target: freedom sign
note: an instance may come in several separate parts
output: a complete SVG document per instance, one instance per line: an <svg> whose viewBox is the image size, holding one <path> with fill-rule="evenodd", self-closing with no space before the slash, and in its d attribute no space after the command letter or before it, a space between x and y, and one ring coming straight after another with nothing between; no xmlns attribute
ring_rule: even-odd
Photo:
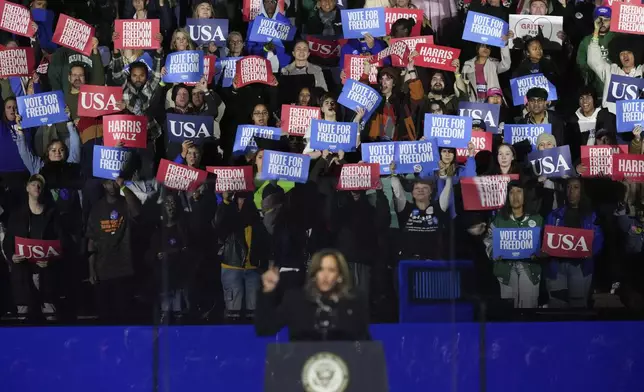
<svg viewBox="0 0 644 392"><path fill-rule="evenodd" d="M472 131L471 141L475 148L474 151L476 155L480 151L492 151L492 141L493 137L491 133L480 131ZM457 162L461 163L465 163L469 157L469 153L467 148L456 148Z"/></svg>
<svg viewBox="0 0 644 392"><path fill-rule="evenodd" d="M395 142L395 148L394 159L396 166L396 174L421 173L425 175L429 174L438 168L439 157L437 141L434 139L419 141L411 141Z"/></svg>
<svg viewBox="0 0 644 392"><path fill-rule="evenodd" d="M282 105L281 114L281 129L290 135L297 136L304 136L311 125L312 119L319 119L321 116L321 110L317 107L313 107L290 105Z"/></svg>
<svg viewBox="0 0 644 392"><path fill-rule="evenodd" d="M482 176L461 178L460 181L461 184L464 209L469 211L494 210L501 208L505 204L507 193L507 184L512 180L518 180L520 175L500 175Z"/></svg>
<svg viewBox="0 0 644 392"><path fill-rule="evenodd" d="M385 23L386 35L391 36L391 27L397 20L402 19L406 19L410 18L414 19L415 23L410 33L410 37L420 36L421 32L421 28L423 21L423 11L418 9L400 8L385 8L384 12L385 18ZM413 51L413 48L410 49Z"/></svg>
<svg viewBox="0 0 644 392"><path fill-rule="evenodd" d="M391 44L386 48L378 52L376 56L372 56L370 62L372 64L379 64L380 66L384 65L384 59L387 57L398 58L400 63L406 66L408 62L408 59L410 52L409 48L405 42L399 42L401 41Z"/></svg>
<svg viewBox="0 0 644 392"><path fill-rule="evenodd" d="M366 122L377 109L383 97L374 89L368 86L354 80L347 79L337 102L351 110L356 111L359 106L365 109L365 114L362 120L363 123Z"/></svg>
<svg viewBox="0 0 644 392"><path fill-rule="evenodd" d="M375 164L379 164L380 168L380 175L391 175L390 164L395 161L396 142L378 142L376 143L366 143L361 145L362 161L365 162Z"/></svg>
<svg viewBox="0 0 644 392"><path fill-rule="evenodd" d="M110 115L103 117L103 131L104 145L110 147L114 147L120 142L124 143L123 147L134 148L147 148L147 129L148 121L146 116L126 115Z"/></svg>
<svg viewBox="0 0 644 392"><path fill-rule="evenodd" d="M472 126L472 118L449 115L438 115L425 113L424 134L429 138L436 138L439 147L460 148L466 148L471 138Z"/></svg>
<svg viewBox="0 0 644 392"><path fill-rule="evenodd" d="M307 155L281 152L265 150L262 163L261 179L266 180L283 180L301 183L306 183L308 179L309 167L311 158Z"/></svg>
<svg viewBox="0 0 644 392"><path fill-rule="evenodd" d="M221 167L207 166L206 168L207 172L213 173L216 175L215 186L215 193L232 192L237 192L254 191L255 189L253 171L253 166L231 166Z"/></svg>
<svg viewBox="0 0 644 392"><path fill-rule="evenodd" d="M260 15L255 18L256 19L252 22L250 34L248 38L249 42L273 42L275 45L283 47L282 41L292 41L296 32L296 28L289 23L284 22L272 19Z"/></svg>
<svg viewBox="0 0 644 392"><path fill-rule="evenodd" d="M504 139L511 144L515 144L524 140L529 140L533 148L536 149L538 136L543 133L552 134L552 124L545 124L505 124L504 129Z"/></svg>
<svg viewBox="0 0 644 392"><path fill-rule="evenodd" d="M628 145L602 145L600 146L581 146L581 163L587 169L581 176L588 177L613 176L613 160L612 156L618 154L628 154Z"/></svg>
<svg viewBox="0 0 644 392"><path fill-rule="evenodd" d="M21 127L26 128L38 127L45 124L54 124L62 122L66 122L70 119L65 111L65 103L62 91L55 91L17 97L18 112L22 118L21 123Z"/></svg>
<svg viewBox="0 0 644 392"><path fill-rule="evenodd" d="M627 76L612 74L610 80L606 101L615 103L619 100L637 100L640 96L641 91L644 90L644 79Z"/></svg>
<svg viewBox="0 0 644 392"><path fill-rule="evenodd" d="M387 35L385 24L385 10L381 7L376 8L354 9L345 9L341 10L341 16L343 35L345 39L362 39L364 35L369 34L375 38L379 37L383 37Z"/></svg>
<svg viewBox="0 0 644 392"><path fill-rule="evenodd" d="M368 60L368 58L364 56L358 55L349 54L345 54L344 59L344 67L343 69L346 77L345 84L348 79L359 81L365 79L367 75L365 71L365 64Z"/></svg>
<svg viewBox="0 0 644 392"><path fill-rule="evenodd" d="M616 127L618 132L631 132L636 125L644 126L644 99L637 100L617 101L616 104Z"/></svg>
<svg viewBox="0 0 644 392"><path fill-rule="evenodd" d="M215 70L216 56L214 55L204 55L203 62L204 66L203 67L203 75L201 75L206 78L207 85L208 84L212 83L215 74ZM188 86L195 86L198 82L186 82L185 84Z"/></svg>
<svg viewBox="0 0 644 392"><path fill-rule="evenodd" d="M434 44L433 36L415 36L417 37L395 38L391 38L388 43L392 46L399 42L405 42L411 53L418 48L416 47L421 44ZM402 67L406 65L406 61L404 65L400 58L394 56L391 58L393 67Z"/></svg>
<svg viewBox="0 0 644 392"><path fill-rule="evenodd" d="M163 78L163 81L167 83L175 83L196 82L200 81L203 76L204 62L204 55L203 51L193 50L195 51L182 51L171 53L167 56L165 64L166 74Z"/></svg>
<svg viewBox="0 0 644 392"><path fill-rule="evenodd" d="M349 191L362 190L377 189L380 183L379 164L363 163L360 164L344 164L341 169L339 178L336 189L343 191Z"/></svg>
<svg viewBox="0 0 644 392"><path fill-rule="evenodd" d="M119 112L121 111L117 106L117 102L123 101L123 89L119 87L95 86L87 84L80 85L80 91L78 95L78 117L89 117L94 118Z"/></svg>
<svg viewBox="0 0 644 392"><path fill-rule="evenodd" d="M531 227L527 228L497 228L493 229L493 247L492 256L494 259L501 258L505 260L514 260L527 259L538 252L541 244L540 231L541 227ZM532 224L536 225L536 221L532 220Z"/></svg>
<svg viewBox="0 0 644 392"><path fill-rule="evenodd" d="M263 5L262 0L243 0L242 9L242 14L244 22L248 22L254 20L257 16L261 14L263 9ZM276 11L283 15L285 8L284 4L284 0L278 0L278 6Z"/></svg>
<svg viewBox="0 0 644 392"><path fill-rule="evenodd" d="M574 174L573 169L574 167L570 155L570 149L568 145L544 150L536 150L528 154L528 160L531 164L533 171L536 176L543 176L547 178L560 178Z"/></svg>
<svg viewBox="0 0 644 392"><path fill-rule="evenodd" d="M644 5L640 4L624 4L620 3L612 5L612 13L610 31L618 33L622 33L644 35Z"/></svg>
<svg viewBox="0 0 644 392"><path fill-rule="evenodd" d="M634 182L644 182L644 155L636 154L615 154L611 156L613 161L612 165L613 171L611 178L616 181L627 180Z"/></svg>
<svg viewBox="0 0 644 392"><path fill-rule="evenodd" d="M160 31L160 23L159 19L117 19L115 22L114 31L119 33L119 37L114 42L115 49L158 49L161 43L155 37Z"/></svg>
<svg viewBox="0 0 644 392"><path fill-rule="evenodd" d="M346 40L343 39L339 40L327 40L319 38L314 36L309 35L305 37L307 42L308 42L311 55L317 57L325 59L336 59L340 57L340 54L342 45L346 44Z"/></svg>
<svg viewBox="0 0 644 392"><path fill-rule="evenodd" d="M123 167L130 157L132 152L122 148L101 146L95 145L93 149L93 177L111 180L118 178Z"/></svg>
<svg viewBox="0 0 644 392"><path fill-rule="evenodd" d="M455 68L452 64L453 60L458 58L460 54L460 49L456 49L448 47L429 44L419 44L415 47L418 54L414 59L414 65L427 68L432 68L454 72Z"/></svg>
<svg viewBox="0 0 644 392"><path fill-rule="evenodd" d="M321 151L326 150L333 152L342 151L346 152L351 151L355 151L358 137L358 123L337 122L314 119L311 123L310 148Z"/></svg>
<svg viewBox="0 0 644 392"><path fill-rule="evenodd" d="M592 256L592 250L594 235L594 231L592 230L546 225L544 228L544 236L541 250L548 255L553 257L568 258L584 258Z"/></svg>
<svg viewBox="0 0 644 392"><path fill-rule="evenodd" d="M468 41L485 44L502 48L506 46L506 42L501 37L507 34L509 27L508 23L499 18L498 18L485 14L469 11L468 10L466 22L463 33L462 39Z"/></svg>
<svg viewBox="0 0 644 392"><path fill-rule="evenodd" d="M182 143L187 139L198 145L212 138L214 133L214 122L212 116L187 115L168 113L166 121L166 127L169 142Z"/></svg>
<svg viewBox="0 0 644 392"><path fill-rule="evenodd" d="M205 182L207 175L206 171L190 167L186 165L179 164L165 159L161 159L157 173L156 180L168 188L181 191L192 191L196 189Z"/></svg>
<svg viewBox="0 0 644 392"><path fill-rule="evenodd" d="M541 73L528 75L519 77L510 80L510 85L512 93L513 101L514 106L524 105L527 101L526 94L532 88L539 87L545 89L548 93L547 101L553 101L558 99L556 89L552 83Z"/></svg>
<svg viewBox="0 0 644 392"><path fill-rule="evenodd" d="M48 240L32 239L15 236L15 247L14 251L16 255L25 257L28 261L33 262L50 261L59 257L63 254L60 240Z"/></svg>
<svg viewBox="0 0 644 392"><path fill-rule="evenodd" d="M459 115L463 117L470 117L474 119L482 120L486 125L486 131L497 134L499 133L498 124L499 124L500 104L495 104L472 102L460 101L458 107Z"/></svg>
<svg viewBox="0 0 644 392"><path fill-rule="evenodd" d="M31 77L35 69L35 60L33 48L29 47L23 48L14 48L10 49L4 48L0 50L0 78L4 78L12 76L24 76Z"/></svg>
<svg viewBox="0 0 644 392"><path fill-rule="evenodd" d="M187 18L186 28L190 36L191 40L200 46L205 44L214 43L218 46L225 46L229 30L229 23L228 19L209 19L199 18L197 19Z"/></svg>
<svg viewBox="0 0 644 392"><path fill-rule="evenodd" d="M95 29L91 26L80 20L72 18L64 14L60 14L56 28L51 41L62 46L90 56L92 49L92 43L95 33Z"/></svg>
<svg viewBox="0 0 644 392"><path fill-rule="evenodd" d="M237 88L243 87L249 84L259 83L271 85L275 80L269 60L258 56L246 56L237 61L236 64L235 84Z"/></svg>
<svg viewBox="0 0 644 392"><path fill-rule="evenodd" d="M518 38L522 38L526 36L535 37L541 34L545 39L562 45L562 40L557 36L558 32L563 31L563 16L537 15L529 15L523 14L519 15L513 14L509 14L509 24L510 28ZM513 49L513 40L509 40L508 45L510 49Z"/></svg>
<svg viewBox="0 0 644 392"><path fill-rule="evenodd" d="M229 58L217 59L215 65L217 79L216 77L217 84L221 80L222 87L226 88L231 87L236 74L236 62L243 57L227 57Z"/></svg>
<svg viewBox="0 0 644 392"><path fill-rule="evenodd" d="M258 149L255 138L261 138L275 140L279 140L281 136L281 128L263 126L249 125L238 125L234 142L233 153L240 154L244 154L247 152L254 152Z"/></svg>
<svg viewBox="0 0 644 392"><path fill-rule="evenodd" d="M26 7L4 0L0 0L0 29L25 37L30 37L34 36L35 32L31 24L32 19L30 10Z"/></svg>

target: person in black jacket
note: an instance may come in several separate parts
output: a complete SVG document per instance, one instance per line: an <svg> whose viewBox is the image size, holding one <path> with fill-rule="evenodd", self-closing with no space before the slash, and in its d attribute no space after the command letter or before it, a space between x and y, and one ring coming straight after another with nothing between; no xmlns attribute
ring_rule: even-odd
<svg viewBox="0 0 644 392"><path fill-rule="evenodd" d="M348 266L344 256L338 251L327 249L320 251L313 256L307 277L307 283L304 289L290 290L286 292L280 304L277 303L276 289L280 281L280 271L272 265L262 276L263 289L259 296L255 322L256 333L260 336L271 336L288 326L290 340L309 341L345 340L352 341L370 340L368 303L361 293L353 289Z"/></svg>
<svg viewBox="0 0 644 392"><path fill-rule="evenodd" d="M552 134L555 138L557 142L557 145L564 145L569 143L565 134L565 129L564 122L552 111L547 110L547 103L548 93L544 88L535 87L527 91L526 96L528 101L527 108L527 114L522 118L518 119L517 124L552 124Z"/></svg>

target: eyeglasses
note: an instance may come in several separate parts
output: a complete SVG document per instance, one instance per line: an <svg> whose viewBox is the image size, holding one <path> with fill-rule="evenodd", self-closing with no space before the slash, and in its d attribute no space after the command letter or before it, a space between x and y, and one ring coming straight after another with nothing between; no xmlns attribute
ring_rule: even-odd
<svg viewBox="0 0 644 392"><path fill-rule="evenodd" d="M253 111L253 116L267 116L269 115L268 111L264 111L258 112L260 111L255 111L254 113Z"/></svg>

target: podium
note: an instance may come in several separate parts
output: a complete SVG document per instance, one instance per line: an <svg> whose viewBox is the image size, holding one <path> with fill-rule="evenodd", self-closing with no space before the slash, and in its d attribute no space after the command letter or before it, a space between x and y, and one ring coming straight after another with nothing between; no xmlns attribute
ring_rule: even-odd
<svg viewBox="0 0 644 392"><path fill-rule="evenodd" d="M372 341L346 342L325 342L312 342L272 343L268 345L265 374L264 391L269 392L384 392L389 391L384 353L381 343Z"/></svg>

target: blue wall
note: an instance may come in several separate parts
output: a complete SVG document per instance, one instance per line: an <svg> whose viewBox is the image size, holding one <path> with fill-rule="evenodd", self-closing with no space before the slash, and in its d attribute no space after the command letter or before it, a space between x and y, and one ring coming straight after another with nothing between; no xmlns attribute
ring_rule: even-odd
<svg viewBox="0 0 644 392"><path fill-rule="evenodd" d="M486 324L484 328L485 358L485 381L488 391L556 392L635 391L644 390L644 322L571 322L567 323L502 323ZM151 391L154 378L153 345L153 330L149 327L63 327L31 328L0 328L0 390L10 392L50 391L81 392ZM283 334L273 339L257 339L251 327L213 326L167 327L160 330L158 376L161 391L262 391L265 346L268 341L285 341ZM377 325L371 328L374 338L382 341L385 349L392 392L433 391L457 391L478 392L480 388L480 341L482 325L474 323L440 324Z"/></svg>

